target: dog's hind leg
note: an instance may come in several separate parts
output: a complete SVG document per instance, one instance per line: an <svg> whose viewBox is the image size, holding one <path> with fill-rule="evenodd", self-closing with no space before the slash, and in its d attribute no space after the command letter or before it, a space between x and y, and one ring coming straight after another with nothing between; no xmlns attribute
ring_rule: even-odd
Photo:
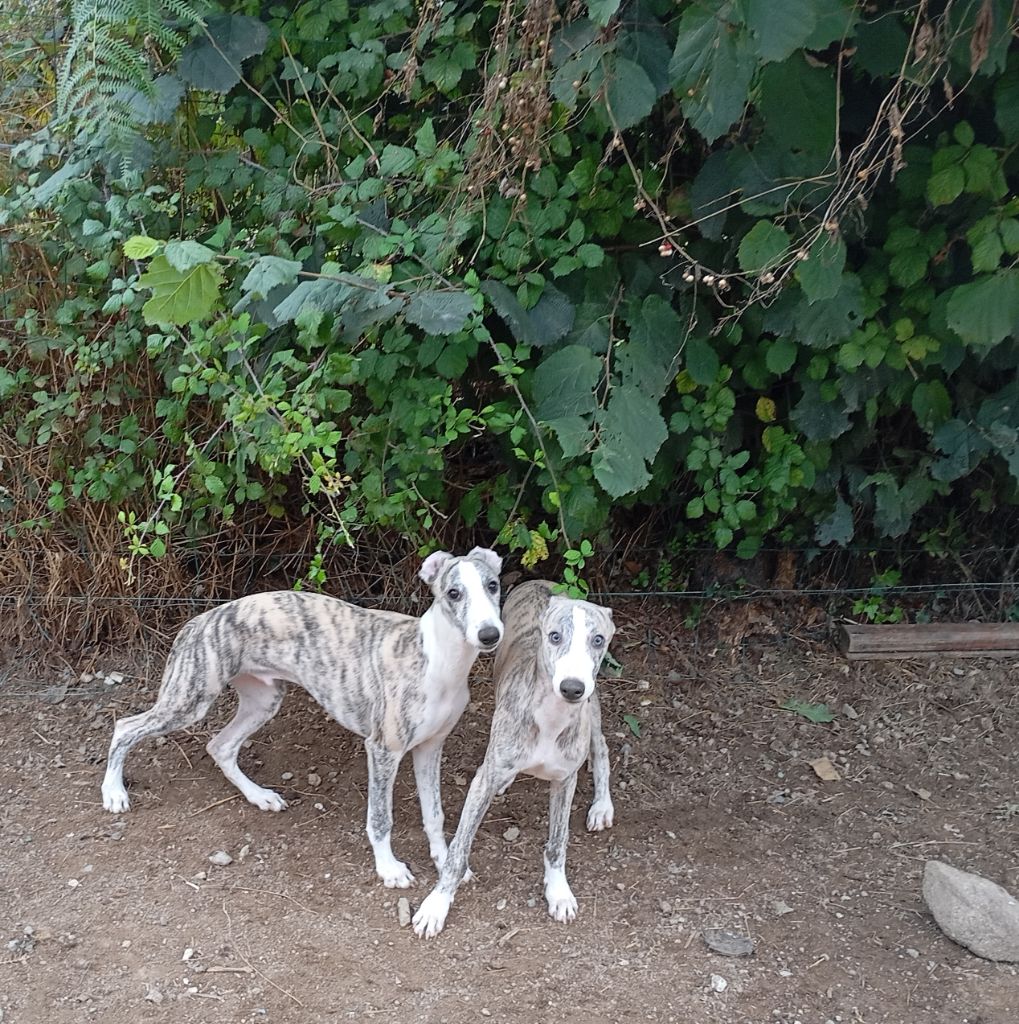
<svg viewBox="0 0 1019 1024"><path fill-rule="evenodd" d="M204 671L208 667L197 658L175 657L172 651L156 703L150 710L121 720L116 723L109 751L106 770L102 786L103 807L114 814L129 810L129 798L123 782L123 765L128 752L144 739L188 727L203 719L221 690Z"/></svg>
<svg viewBox="0 0 1019 1024"><path fill-rule="evenodd" d="M248 801L263 810L278 812L286 809L286 803L280 795L253 782L238 766L238 756L243 742L275 716L281 705L285 692L285 686L282 682L251 675L241 675L231 681L238 694L238 708L232 721L208 742L206 749L228 780L236 786Z"/></svg>
<svg viewBox="0 0 1019 1024"><path fill-rule="evenodd" d="M368 795L367 834L373 849L376 872L387 888L408 888L415 880L407 865L396 858L391 847L393 787L402 755L394 752L369 737L365 742L368 759Z"/></svg>
<svg viewBox="0 0 1019 1024"><path fill-rule="evenodd" d="M613 827L614 807L611 799L609 785L610 774L608 749L602 730L600 708L597 692L591 697L591 738L590 761L593 778L594 798L588 813L586 825L589 831L599 831Z"/></svg>
<svg viewBox="0 0 1019 1024"><path fill-rule="evenodd" d="M562 781L552 781L550 789L549 836L544 855L544 891L550 916L561 922L572 921L576 916L578 904L566 878L565 866L569 827L569 816L577 780L577 773Z"/></svg>

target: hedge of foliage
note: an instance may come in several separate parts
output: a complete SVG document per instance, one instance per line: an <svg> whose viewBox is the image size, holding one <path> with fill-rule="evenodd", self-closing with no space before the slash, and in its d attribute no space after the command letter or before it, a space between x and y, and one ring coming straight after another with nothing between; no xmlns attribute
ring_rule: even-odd
<svg viewBox="0 0 1019 1024"><path fill-rule="evenodd" d="M27 44L6 97L42 97L54 116L15 147L0 214L7 331L0 333L2 429L22 447L49 446L44 472L18 485L48 492L48 515L9 529L44 529L91 502L116 509L136 555L208 535L241 516L314 516L323 543L383 526L423 543L451 519L491 531L533 563L558 545L580 566L596 542L657 512L677 544L707 541L750 558L763 542L829 545L913 533L939 545L957 542L972 511L1016 504L1019 475L1019 201L1013 198L1019 136L1019 54L1012 45L1012 0L863 4L840 0L649 0L306 3L96 0L66 4L67 23Z"/></svg>

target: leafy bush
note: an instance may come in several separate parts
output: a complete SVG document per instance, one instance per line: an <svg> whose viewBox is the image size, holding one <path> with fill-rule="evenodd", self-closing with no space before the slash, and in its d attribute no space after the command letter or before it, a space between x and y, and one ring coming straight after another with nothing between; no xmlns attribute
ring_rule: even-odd
<svg viewBox="0 0 1019 1024"><path fill-rule="evenodd" d="M878 15L845 0L643 0L579 4L486 2L417 6L406 0L151 5L121 0L114 5L75 3L61 53L42 46L27 91L55 77L60 119L29 136L13 153L17 181L0 203L8 332L0 342L3 429L21 445L50 445L49 478L33 480L57 517L86 501L115 507L136 554L162 555L169 541L207 536L241 516L314 516L322 543L383 527L425 543L449 518L497 533L532 565L557 544L573 551L573 578L594 549L579 542L623 529L654 507L674 529L752 558L764 541L847 544L856 536L952 535L964 510L1016 504L1019 475L1019 384L1017 377L1019 206L1011 195L1019 133L1019 70L1005 1L911 5ZM28 266L38 279L25 288L12 276Z"/></svg>

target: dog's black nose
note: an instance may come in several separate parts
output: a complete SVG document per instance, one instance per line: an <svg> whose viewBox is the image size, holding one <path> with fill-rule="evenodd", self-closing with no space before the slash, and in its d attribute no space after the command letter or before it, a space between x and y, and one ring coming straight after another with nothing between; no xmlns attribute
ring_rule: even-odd
<svg viewBox="0 0 1019 1024"><path fill-rule="evenodd" d="M576 702L580 700L584 693L586 688L584 682L575 678L568 678L563 680L560 686L560 690L565 699L571 702Z"/></svg>
<svg viewBox="0 0 1019 1024"><path fill-rule="evenodd" d="M478 632L478 639L482 645L489 648L494 646L499 642L501 635L499 629L491 625L480 628Z"/></svg>

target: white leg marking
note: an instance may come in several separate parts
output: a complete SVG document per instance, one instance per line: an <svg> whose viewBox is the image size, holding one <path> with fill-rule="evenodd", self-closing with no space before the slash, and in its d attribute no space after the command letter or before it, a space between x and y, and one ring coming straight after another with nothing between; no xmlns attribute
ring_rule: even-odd
<svg viewBox="0 0 1019 1024"><path fill-rule="evenodd" d="M407 865L396 858L392 850L388 834L383 841L372 840L376 872L386 888L409 888L415 880Z"/></svg>
<svg viewBox="0 0 1019 1024"><path fill-rule="evenodd" d="M121 779L113 777L118 774L108 768L102 784L102 798L104 808L109 812L118 814L129 811L130 807L129 797Z"/></svg>
<svg viewBox="0 0 1019 1024"><path fill-rule="evenodd" d="M574 920L577 913L578 903L567 881L564 868L555 868L551 866L546 855L545 860L544 892L548 907L549 915L557 921L564 923Z"/></svg>
<svg viewBox="0 0 1019 1024"><path fill-rule="evenodd" d="M611 799L607 796L593 802L589 810L587 818L587 830L592 831L601 831L612 827L614 819L614 807Z"/></svg>
<svg viewBox="0 0 1019 1024"><path fill-rule="evenodd" d="M425 938L433 938L441 932L444 926L453 898L443 893L436 888L424 900L413 918L413 928L418 937Z"/></svg>

